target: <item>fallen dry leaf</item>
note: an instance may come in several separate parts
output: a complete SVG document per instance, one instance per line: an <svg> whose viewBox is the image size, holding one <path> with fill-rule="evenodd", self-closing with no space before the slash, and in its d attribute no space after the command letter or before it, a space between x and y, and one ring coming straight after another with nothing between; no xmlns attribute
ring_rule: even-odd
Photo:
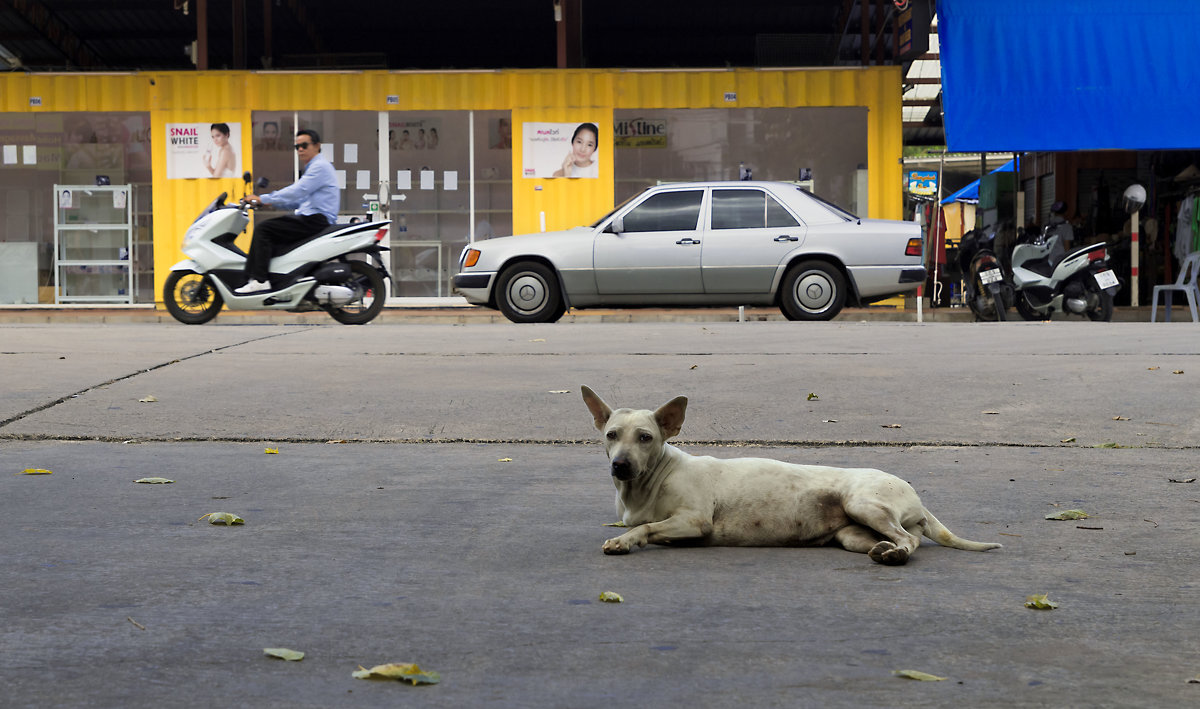
<svg viewBox="0 0 1200 709"><path fill-rule="evenodd" d="M244 524L244 519L232 513L222 512L216 512L204 515L196 521L200 521L208 518L210 524L217 525L223 524L227 526L238 525Z"/></svg>
<svg viewBox="0 0 1200 709"><path fill-rule="evenodd" d="M623 597L618 593L610 591L604 591L599 596L599 601L607 603L623 603Z"/></svg>
<svg viewBox="0 0 1200 709"><path fill-rule="evenodd" d="M810 401L819 400L819 396L815 393L810 392L807 397L807 400Z"/></svg>
<svg viewBox="0 0 1200 709"><path fill-rule="evenodd" d="M1024 606L1028 608L1040 610L1050 610L1058 607L1058 603L1049 600L1046 593L1027 596Z"/></svg>
<svg viewBox="0 0 1200 709"><path fill-rule="evenodd" d="M1152 366L1154 367L1148 367L1147 369L1150 371L1155 371L1160 369L1160 367L1156 366Z"/></svg>
<svg viewBox="0 0 1200 709"><path fill-rule="evenodd" d="M547 392L553 394L567 394L571 392L571 390L551 390Z"/></svg>
<svg viewBox="0 0 1200 709"><path fill-rule="evenodd" d="M1194 483L1197 479L1193 477L1193 478L1180 479L1170 478L1169 477L1168 482L1173 483L1183 483L1185 484L1190 483Z"/></svg>
<svg viewBox="0 0 1200 709"><path fill-rule="evenodd" d="M349 442L344 439L334 439L326 441L326 444L344 444Z"/></svg>
<svg viewBox="0 0 1200 709"><path fill-rule="evenodd" d="M616 521L618 522L604 523L603 526L610 527L619 527L623 528L628 526L622 521Z"/></svg>
<svg viewBox="0 0 1200 709"><path fill-rule="evenodd" d="M1071 509L1048 515L1044 519L1062 521L1087 519L1091 516L1084 511L1079 509Z"/></svg>
<svg viewBox="0 0 1200 709"><path fill-rule="evenodd" d="M37 468L28 468L23 470L20 474L29 475L48 475L53 473L47 469Z"/></svg>
<svg viewBox="0 0 1200 709"><path fill-rule="evenodd" d="M1112 416L1112 420L1117 421L1126 421L1131 420L1128 418L1120 415Z"/></svg>
<svg viewBox="0 0 1200 709"><path fill-rule="evenodd" d="M507 458L502 458L498 459L498 462L512 462L513 460L512 458L506 457Z"/></svg>
<svg viewBox="0 0 1200 709"><path fill-rule="evenodd" d="M263 651L266 656L287 661L300 661L306 656L304 652L283 648L264 648Z"/></svg>
<svg viewBox="0 0 1200 709"><path fill-rule="evenodd" d="M531 339L530 342L546 342L546 338L534 338L536 339Z"/></svg>
<svg viewBox="0 0 1200 709"><path fill-rule="evenodd" d="M277 454L279 453L279 449L277 448L265 448L264 453L267 454Z"/></svg>
<svg viewBox="0 0 1200 709"><path fill-rule="evenodd" d="M982 411L981 413L985 415L999 415L999 411Z"/></svg>
<svg viewBox="0 0 1200 709"><path fill-rule="evenodd" d="M688 369L693 370L694 370L698 368L698 365L693 365Z"/></svg>
<svg viewBox="0 0 1200 709"><path fill-rule="evenodd" d="M1184 374L1184 371L1182 370L1175 370L1171 373L1174 374Z"/></svg>
<svg viewBox="0 0 1200 709"><path fill-rule="evenodd" d="M353 672L352 677L360 679L383 679L409 682L413 685L426 684L436 684L440 682L440 675L433 671L423 671L416 663L388 663L375 666L369 669L360 666L358 671Z"/></svg>
<svg viewBox="0 0 1200 709"><path fill-rule="evenodd" d="M1074 437L1068 437L1070 438L1061 439L1060 443L1072 443L1076 442L1076 438Z"/></svg>
<svg viewBox="0 0 1200 709"><path fill-rule="evenodd" d="M139 399L138 401L141 403L152 403L158 401L156 397L152 395L147 396Z"/></svg>
<svg viewBox="0 0 1200 709"><path fill-rule="evenodd" d="M920 681L943 681L948 678L942 677L915 670L895 670L892 675L903 678Z"/></svg>
<svg viewBox="0 0 1200 709"><path fill-rule="evenodd" d="M902 428L902 424L887 424L885 425L881 425L882 428L894 429L898 429Z"/></svg>
<svg viewBox="0 0 1200 709"><path fill-rule="evenodd" d="M832 419L826 419L821 422L825 423L838 423L838 420Z"/></svg>
<svg viewBox="0 0 1200 709"><path fill-rule="evenodd" d="M142 478L134 481L135 483L154 484L168 484L176 482L173 480L161 477L148 477L146 478Z"/></svg>

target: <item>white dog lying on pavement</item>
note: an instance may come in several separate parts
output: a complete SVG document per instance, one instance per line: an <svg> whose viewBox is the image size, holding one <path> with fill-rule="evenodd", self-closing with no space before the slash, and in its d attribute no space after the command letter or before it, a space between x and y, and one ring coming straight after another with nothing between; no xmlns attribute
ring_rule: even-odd
<svg viewBox="0 0 1200 709"><path fill-rule="evenodd" d="M973 551L1001 548L1001 544L967 541L953 534L926 509L909 483L880 470L792 464L763 458L720 459L690 455L665 442L680 432L687 403L686 397L677 397L654 411L623 408L614 410L585 385L581 392L598 430L602 431L617 494L617 514L630 530L604 543L605 554L623 554L647 544L688 543L721 546L819 546L835 541L849 551L865 553L876 562L896 565L906 563L924 535L944 546Z"/></svg>

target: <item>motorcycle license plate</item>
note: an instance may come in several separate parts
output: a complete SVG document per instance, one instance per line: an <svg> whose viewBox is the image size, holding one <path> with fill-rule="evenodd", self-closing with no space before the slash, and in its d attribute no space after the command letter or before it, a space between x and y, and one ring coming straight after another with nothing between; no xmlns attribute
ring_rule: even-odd
<svg viewBox="0 0 1200 709"><path fill-rule="evenodd" d="M1098 271L1094 275L1097 284L1101 289L1105 289L1119 285L1118 284L1118 280L1113 271L1112 270Z"/></svg>
<svg viewBox="0 0 1200 709"><path fill-rule="evenodd" d="M992 283L1001 281L1003 277L1001 270L997 268L993 268L979 273L980 280L983 285L987 285Z"/></svg>

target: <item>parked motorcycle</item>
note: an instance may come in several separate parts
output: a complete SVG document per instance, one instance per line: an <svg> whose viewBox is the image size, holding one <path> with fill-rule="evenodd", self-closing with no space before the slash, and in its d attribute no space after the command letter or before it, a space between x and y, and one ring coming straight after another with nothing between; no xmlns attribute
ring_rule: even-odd
<svg viewBox="0 0 1200 709"><path fill-rule="evenodd" d="M1087 316L1092 321L1111 321L1113 309L1113 297L1120 288L1119 279L1109 266L1106 245L1102 243L1089 245L1067 253L1053 227L1048 227L1032 236L1019 233L1018 244L1013 248L1011 266L1016 310L1026 320L1048 320L1055 311Z"/></svg>
<svg viewBox="0 0 1200 709"><path fill-rule="evenodd" d="M386 296L385 278L390 278L381 254L386 248L378 243L386 236L389 221L331 225L313 237L290 246L286 252L275 254L270 263L271 290L242 295L234 291L246 283L245 265L247 256L233 241L246 230L253 205L243 202L226 206L227 193L222 193L203 210L184 235L183 251L189 258L173 265L164 286L163 299L171 315L184 324L202 324L216 317L224 304L232 310L282 309L292 312L324 310L342 324L366 324L382 311ZM258 191L267 185L266 179L259 179ZM250 173L243 175L248 187Z"/></svg>
<svg viewBox="0 0 1200 709"><path fill-rule="evenodd" d="M1013 306L1015 298L1013 287L1006 276L995 246L997 233L995 229L987 230L973 230L965 233L959 243L958 258L964 282L964 299L978 321L987 320L1006 321L1005 309Z"/></svg>

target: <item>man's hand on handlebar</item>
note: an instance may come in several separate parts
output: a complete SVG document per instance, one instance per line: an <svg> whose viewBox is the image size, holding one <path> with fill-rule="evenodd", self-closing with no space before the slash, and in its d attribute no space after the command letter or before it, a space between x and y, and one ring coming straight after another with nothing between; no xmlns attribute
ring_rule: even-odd
<svg viewBox="0 0 1200 709"><path fill-rule="evenodd" d="M254 194L248 194L241 198L241 204L248 205L255 207L262 207L264 204L259 196Z"/></svg>

